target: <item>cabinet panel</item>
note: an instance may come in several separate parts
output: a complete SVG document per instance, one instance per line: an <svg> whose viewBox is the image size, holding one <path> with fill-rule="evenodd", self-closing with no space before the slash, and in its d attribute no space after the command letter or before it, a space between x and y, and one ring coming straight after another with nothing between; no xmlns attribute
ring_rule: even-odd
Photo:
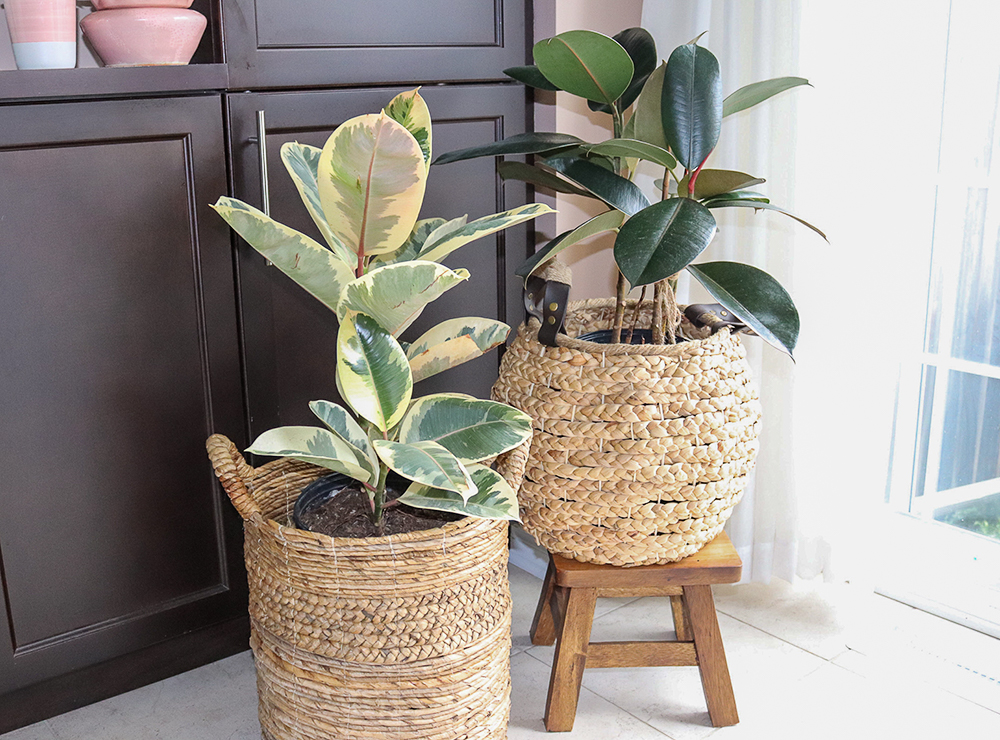
<svg viewBox="0 0 1000 740"><path fill-rule="evenodd" d="M5 129L0 133L0 220L4 225L0 265L0 379L0 446L5 474L0 484L0 563L5 607L0 614L0 729L8 719L4 701L17 691L237 616L245 609L239 520L222 499L204 451L204 437L219 427L241 439L242 415L231 248L224 224L206 206L226 189L221 97L18 106L4 110ZM107 693L115 693L113 677L107 680Z"/></svg>
<svg viewBox="0 0 1000 740"><path fill-rule="evenodd" d="M337 321L322 305L243 244L240 250L240 283L251 435L280 424L315 424L307 402L317 399L337 400L334 372ZM280 146L291 139L320 147L338 124L354 116L380 110L399 90L380 89L298 93L265 93L228 96L237 197L259 206L261 200L255 125L256 110L265 110L271 216L321 240L280 161ZM465 246L445 260L448 266L469 268L472 277L431 305L403 337L410 340L443 319L461 316L479 316L520 321L519 288L509 273L527 255L527 226L520 226ZM508 85L436 86L421 89L434 118L433 143L435 152L445 152L524 131L525 100L523 88ZM519 183L501 184L492 158L431 167L422 217L438 216L449 219L467 214L471 220L525 202L525 188ZM415 388L418 395L449 390L486 397L497 372L498 356L495 352L423 382Z"/></svg>
<svg viewBox="0 0 1000 740"><path fill-rule="evenodd" d="M354 0L332 3L322 0L234 0L225 9L226 48L232 86L254 88L421 81L503 80L502 69L524 63L527 42L525 0L427 0L417 3L400 0Z"/></svg>

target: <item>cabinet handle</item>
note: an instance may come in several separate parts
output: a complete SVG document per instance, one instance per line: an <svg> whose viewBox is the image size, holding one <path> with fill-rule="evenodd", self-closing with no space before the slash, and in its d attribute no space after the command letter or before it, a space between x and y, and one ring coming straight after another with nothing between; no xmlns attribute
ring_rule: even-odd
<svg viewBox="0 0 1000 740"><path fill-rule="evenodd" d="M268 216L270 215L270 206L266 149L266 135L265 112L259 109L256 113L256 130L257 134L256 138L259 154L259 170L261 194L262 208L263 213Z"/></svg>

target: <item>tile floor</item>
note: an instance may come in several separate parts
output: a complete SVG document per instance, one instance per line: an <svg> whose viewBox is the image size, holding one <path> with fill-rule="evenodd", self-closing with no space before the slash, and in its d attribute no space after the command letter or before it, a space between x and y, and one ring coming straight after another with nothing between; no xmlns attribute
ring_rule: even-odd
<svg viewBox="0 0 1000 740"><path fill-rule="evenodd" d="M848 586L775 583L768 586L756 584L714 587L719 615L741 719L736 727L715 729L709 723L696 668L593 669L586 672L574 731L567 736L579 740L692 740L711 736L717 740L764 739L887 738L964 740L1000 738L1000 641L878 596L857 594ZM248 652L2 736L0 740L259 740L253 670ZM546 737L542 721L552 648L530 646L528 632L541 581L517 568L510 568L514 611L512 663L513 696L509 740ZM600 599L592 639L660 639L673 628L667 599Z"/></svg>

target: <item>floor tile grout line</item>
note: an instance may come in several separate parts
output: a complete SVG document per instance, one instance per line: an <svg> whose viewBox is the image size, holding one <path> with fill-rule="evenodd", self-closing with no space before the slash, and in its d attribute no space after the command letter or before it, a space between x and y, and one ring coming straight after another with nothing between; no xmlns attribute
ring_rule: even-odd
<svg viewBox="0 0 1000 740"><path fill-rule="evenodd" d="M595 616L593 620L595 622L620 609L642 600L642 599L646 597L636 597L631 599L625 603L614 607L604 612L599 616Z"/></svg>
<svg viewBox="0 0 1000 740"><path fill-rule="evenodd" d="M947 683L939 683L922 677L914 679L920 683L932 688L943 692L998 715L1000 715L1000 710L994 708L986 705L963 693L959 693ZM889 662L881 658L859 653L873 663L885 666ZM849 667L835 663L833 664L857 676L867 679L871 677L857 672ZM887 669L892 675L900 672L898 670L889 665ZM838 658L846 653L841 653ZM847 652L853 650L849 648Z"/></svg>
<svg viewBox="0 0 1000 740"><path fill-rule="evenodd" d="M733 615L723 611L717 610L729 617L747 626L782 642L794 648L827 662L831 662L833 660L794 643L789 640L778 635L775 635L762 628L757 626L752 623ZM842 655L843 651L837 654L837 656Z"/></svg>
<svg viewBox="0 0 1000 740"><path fill-rule="evenodd" d="M930 685L963 700L1000 716L1000 711L989 706L987 706L965 695L956 693L955 691L945 686L940 686L933 684L928 684Z"/></svg>
<svg viewBox="0 0 1000 740"><path fill-rule="evenodd" d="M642 724L648 727L656 733L670 740L674 740L674 738L661 730L655 727L639 717L633 714L613 701L594 690L586 686L581 685L581 690L585 690L594 694ZM547 670L547 675L551 674L551 666L547 664L539 658L527 651L525 653L544 666Z"/></svg>

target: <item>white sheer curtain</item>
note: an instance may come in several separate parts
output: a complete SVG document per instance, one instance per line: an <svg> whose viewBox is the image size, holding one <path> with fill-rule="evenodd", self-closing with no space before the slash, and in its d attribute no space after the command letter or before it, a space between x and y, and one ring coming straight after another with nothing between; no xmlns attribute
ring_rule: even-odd
<svg viewBox="0 0 1000 740"><path fill-rule="evenodd" d="M873 343L873 329L886 329L882 294L866 292L873 282L862 255L877 248L868 241L845 246L845 212L871 202L878 185L863 179L865 152L851 150L841 129L852 117L867 120L872 108L823 87L820 77L831 78L836 62L860 68L864 47L849 35L831 35L826 46L813 42L836 32L822 27L799 0L645 0L642 25L653 33L662 56L707 30L699 43L719 57L725 94L756 80L792 75L810 78L816 89L799 88L724 121L722 140L706 166L747 172L768 179L760 189L773 201L826 230L832 244L780 214L731 209L714 211L720 223L720 235L701 259L746 261L774 275L794 297L803 322L796 363L752 337L745 342L760 388L765 417L756 473L727 528L744 561L744 580L865 578L860 563L871 540L870 519L884 492L895 376L885 354ZM706 300L698 285L682 285L681 299ZM811 130L803 137L803 111L807 112ZM860 11L854 18L868 25L871 19ZM845 15L843 2L833 14ZM876 376L871 367L882 364Z"/></svg>

